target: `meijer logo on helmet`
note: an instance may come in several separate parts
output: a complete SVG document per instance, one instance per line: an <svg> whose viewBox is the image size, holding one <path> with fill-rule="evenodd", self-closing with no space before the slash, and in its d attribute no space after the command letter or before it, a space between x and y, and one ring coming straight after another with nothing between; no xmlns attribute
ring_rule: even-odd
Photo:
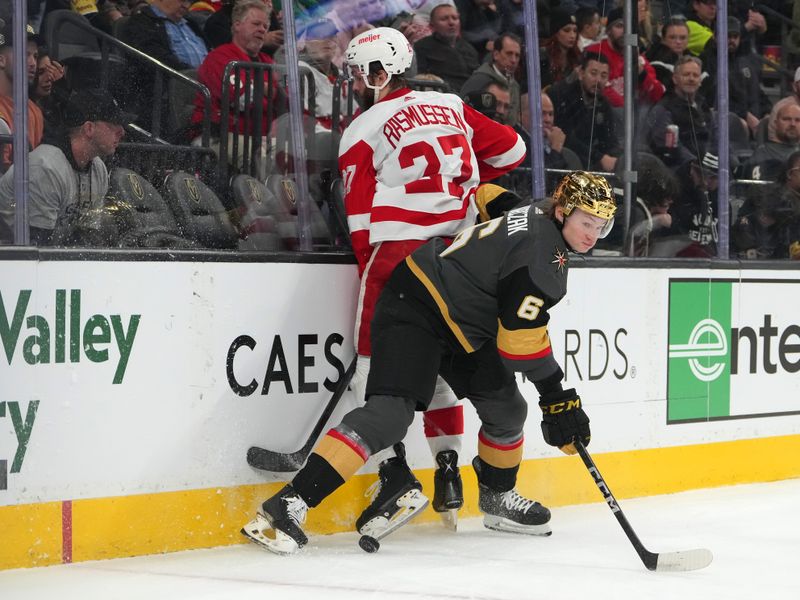
<svg viewBox="0 0 800 600"><path fill-rule="evenodd" d="M359 45L364 43L373 42L379 40L381 36L380 34L368 34L368 35L359 39L358 42Z"/></svg>

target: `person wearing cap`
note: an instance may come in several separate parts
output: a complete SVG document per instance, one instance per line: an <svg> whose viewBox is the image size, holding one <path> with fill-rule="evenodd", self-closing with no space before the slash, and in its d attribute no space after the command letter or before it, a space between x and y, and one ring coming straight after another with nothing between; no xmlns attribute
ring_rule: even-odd
<svg viewBox="0 0 800 600"><path fill-rule="evenodd" d="M692 0L687 22L690 33L688 48L693 55L700 56L708 43L714 36L716 26L717 0ZM747 3L747 8L732 16L739 16L740 20L744 22L742 34L747 37L766 33L767 25L764 15L752 8L753 4Z"/></svg>
<svg viewBox="0 0 800 600"><path fill-rule="evenodd" d="M551 12L549 19L549 37L545 39L540 49L540 67L541 85L543 89L570 76L580 61L580 52L577 45L578 33L575 17L567 11L561 8L554 8Z"/></svg>
<svg viewBox="0 0 800 600"><path fill-rule="evenodd" d="M10 20L7 24L0 18L0 134L10 135L14 130L14 118L13 90L14 82L13 30ZM28 104L28 144L31 149L36 148L42 141L44 126L44 117L42 111L30 98ZM26 62L27 77L21 80L22 85L29 85L35 80L37 67L38 51L38 38L29 24L26 29L26 41L27 45ZM13 162L13 150L10 144L1 144L0 149L0 174L4 173Z"/></svg>
<svg viewBox="0 0 800 600"><path fill-rule="evenodd" d="M62 130L32 151L29 157L29 185L28 208L31 245L62 244L66 242L66 234L83 212L101 207L108 190L108 171L102 159L113 155L124 135L124 125L135 120L135 115L123 111L107 91L99 89L88 89L74 92L63 109ZM14 193L14 166L0 179L0 218L8 228L13 227L16 204Z"/></svg>
<svg viewBox="0 0 800 600"><path fill-rule="evenodd" d="M754 134L762 117L771 109L771 103L761 88L761 79L762 65L758 57L750 51L750 48L742 45L742 25L740 20L735 17L728 17L728 76L729 110L741 119L744 127ZM708 77L704 78L701 91L705 98L715 101L717 79L716 74L717 52L716 44L707 44L702 56L703 63L708 73Z"/></svg>
<svg viewBox="0 0 800 600"><path fill-rule="evenodd" d="M676 175L681 187L680 194L675 198L670 210L672 217L672 227L669 232L684 239L685 244L675 255L682 257L700 257L704 258L715 257L717 253L718 232L717 199L719 182L718 178L719 162L718 156L710 152L705 152L700 159L692 159L677 169Z"/></svg>
<svg viewBox="0 0 800 600"><path fill-rule="evenodd" d="M519 64L522 50L522 42L515 34L504 33L495 41L490 62L485 62L474 72L461 88L460 95L463 97L472 92L486 89L492 82L508 89L510 96L510 103L505 123L514 127L519 120L520 108L520 85L513 76Z"/></svg>
<svg viewBox="0 0 800 600"><path fill-rule="evenodd" d="M621 108L624 104L624 57L623 52L625 35L622 8L616 8L609 12L606 28L607 38L596 44L591 45L586 48L586 52L603 54L608 59L609 69L609 77L608 84L604 90L604 94L613 108ZM638 99L640 103L654 104L659 101L665 92L665 87L658 79L654 69L650 63L643 55L639 55L638 62Z"/></svg>

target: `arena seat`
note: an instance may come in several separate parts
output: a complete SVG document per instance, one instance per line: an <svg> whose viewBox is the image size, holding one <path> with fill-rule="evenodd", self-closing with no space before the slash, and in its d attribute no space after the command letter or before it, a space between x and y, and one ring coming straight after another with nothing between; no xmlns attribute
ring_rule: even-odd
<svg viewBox="0 0 800 600"><path fill-rule="evenodd" d="M267 188L290 215L296 218L297 212L297 201L299 194L296 182L292 176L279 174L273 174L268 177L265 184ZM325 219L317 203L313 200L309 203L312 243L315 249L322 249L332 246L331 232Z"/></svg>
<svg viewBox="0 0 800 600"><path fill-rule="evenodd" d="M231 194L235 207L241 240L239 244L240 249L283 250L289 246L285 240L290 241L292 246L297 244L296 220L289 212L261 182L249 175L241 174L234 177L231 183Z"/></svg>
<svg viewBox="0 0 800 600"><path fill-rule="evenodd" d="M238 235L221 201L209 187L189 173L182 171L175 171L166 177L163 187L164 199L175 217L179 230L182 235L206 248L221 249L232 249L237 247Z"/></svg>
<svg viewBox="0 0 800 600"><path fill-rule="evenodd" d="M176 220L163 198L151 183L134 171L116 166L109 174L109 189L106 199L106 211L116 216L118 236L117 246L126 247L143 247L194 248L198 245L181 236Z"/></svg>

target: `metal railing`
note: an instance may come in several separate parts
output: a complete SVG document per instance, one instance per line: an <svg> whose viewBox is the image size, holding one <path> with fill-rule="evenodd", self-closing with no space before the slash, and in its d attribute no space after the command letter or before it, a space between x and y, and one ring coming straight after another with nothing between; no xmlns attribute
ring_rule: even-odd
<svg viewBox="0 0 800 600"><path fill-rule="evenodd" d="M112 67L123 68L127 60L139 61L146 68L152 69L153 78L153 96L150 134L154 138L159 138L162 134L162 100L166 79L175 79L192 88L203 97L203 117L201 129L201 145L208 148L210 136L211 95L207 87L139 50L102 31L92 27L83 16L68 10L59 10L49 13L44 36L53 60L63 60L76 56L98 61L100 69L99 87L108 88L112 81L111 76ZM70 44L67 36L62 33L70 27L74 27L87 36L84 43ZM66 52L62 52L62 46L73 46L73 50L83 49L65 56Z"/></svg>

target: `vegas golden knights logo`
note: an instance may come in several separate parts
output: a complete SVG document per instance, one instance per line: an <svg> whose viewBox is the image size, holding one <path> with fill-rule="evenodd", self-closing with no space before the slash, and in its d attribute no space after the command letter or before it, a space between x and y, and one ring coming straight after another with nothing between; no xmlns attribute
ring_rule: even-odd
<svg viewBox="0 0 800 600"><path fill-rule="evenodd" d="M258 187L255 182L255 181L248 179L247 182L250 193L250 197L252 202L262 203L262 199L260 191Z"/></svg>
<svg viewBox="0 0 800 600"><path fill-rule="evenodd" d="M281 182L284 192L285 198L292 204L296 204L296 194L293 180L287 179L283 179Z"/></svg>
<svg viewBox="0 0 800 600"><path fill-rule="evenodd" d="M129 180L130 188L134 195L138 200L142 200L144 197L144 191L140 180L138 176L132 173L127 176Z"/></svg>
<svg viewBox="0 0 800 600"><path fill-rule="evenodd" d="M184 181L187 189L189 193L190 197L194 202L199 203L200 196L196 181L192 178L186 178Z"/></svg>

